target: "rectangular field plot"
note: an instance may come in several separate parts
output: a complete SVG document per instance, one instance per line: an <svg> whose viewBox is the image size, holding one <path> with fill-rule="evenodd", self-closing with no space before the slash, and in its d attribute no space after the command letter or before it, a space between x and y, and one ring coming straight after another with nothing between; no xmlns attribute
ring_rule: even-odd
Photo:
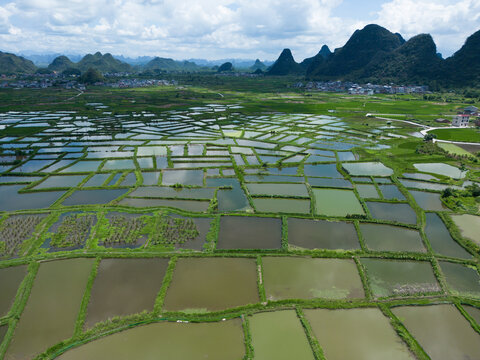
<svg viewBox="0 0 480 360"><path fill-rule="evenodd" d="M157 185L159 181L161 172L142 172L143 181L143 185L148 186Z"/></svg>
<svg viewBox="0 0 480 360"><path fill-rule="evenodd" d="M138 313L144 310L152 311L156 296L161 286L164 275L168 265L168 259L103 259L100 263L97 275L93 285L85 323L85 327L89 328L93 326L98 322L107 320L112 317L128 315Z"/></svg>
<svg viewBox="0 0 480 360"><path fill-rule="evenodd" d="M467 171L462 171L458 168L448 164L442 163L421 163L419 164L412 164L416 169L422 172L437 174L456 179L460 179L464 177Z"/></svg>
<svg viewBox="0 0 480 360"><path fill-rule="evenodd" d="M363 309L349 309L331 310L325 309L305 310L305 314L319 343L325 355L328 360L343 360L347 359L366 360L378 359L405 360L411 360L416 359L409 351L407 346L401 340L391 326L389 321L378 308L367 308Z"/></svg>
<svg viewBox="0 0 480 360"><path fill-rule="evenodd" d="M0 318L7 315L12 305L16 295L18 289L22 281L27 273L27 266L21 265L23 266L19 266L4 268L0 268L0 282L1 286L0 299ZM1 344L1 337L0 342Z"/></svg>
<svg viewBox="0 0 480 360"><path fill-rule="evenodd" d="M9 360L20 359L31 359L51 346L73 335L75 322L77 317L87 281L92 269L94 259L73 259L69 260L58 260L41 264L26 306L16 327L13 339L8 348L5 358Z"/></svg>
<svg viewBox="0 0 480 360"><path fill-rule="evenodd" d="M358 184L357 183L356 188L361 198L370 198L377 199L380 197L375 186L371 184Z"/></svg>
<svg viewBox="0 0 480 360"><path fill-rule="evenodd" d="M322 164L318 165L305 165L304 168L304 174L307 176L325 177L338 178L343 178L343 176L339 173L337 169L336 164Z"/></svg>
<svg viewBox="0 0 480 360"><path fill-rule="evenodd" d="M279 198L253 198L252 200L257 212L272 213L279 213L302 214L310 214L310 200L291 199Z"/></svg>
<svg viewBox="0 0 480 360"><path fill-rule="evenodd" d="M432 360L473 359L480 359L480 336L471 326L468 322L455 307L455 305L443 304L441 305L419 306L410 306L400 307L392 309L393 313L403 322L407 329L415 338Z"/></svg>
<svg viewBox="0 0 480 360"><path fill-rule="evenodd" d="M134 248L144 245L147 240L149 231L146 228L147 222L151 217L140 214L110 212L105 215L105 218L108 223L98 230L96 236L100 239L99 244L106 247Z"/></svg>
<svg viewBox="0 0 480 360"><path fill-rule="evenodd" d="M215 192L215 188L178 188L170 187L150 186L145 187L140 187L135 190L129 194L129 197L159 198L169 198L192 199L212 199Z"/></svg>
<svg viewBox="0 0 480 360"><path fill-rule="evenodd" d="M175 241L175 249L190 249L199 251L203 250L203 247L206 241L207 235L210 230L211 222L211 218L200 217L188 218L177 216L185 222L193 222L191 227L186 226L187 230L191 230L192 235L188 236L179 236L175 238L180 241Z"/></svg>
<svg viewBox="0 0 480 360"><path fill-rule="evenodd" d="M390 184L381 184L377 186L385 199L390 200L396 200L401 201L406 200L404 195L401 192L396 185Z"/></svg>
<svg viewBox="0 0 480 360"><path fill-rule="evenodd" d="M355 215L353 214L363 215L364 211L354 192L349 190L321 189L312 189L316 204L316 215L339 216L344 217L348 215Z"/></svg>
<svg viewBox="0 0 480 360"><path fill-rule="evenodd" d="M472 255L469 253L453 239L448 229L438 215L434 213L426 213L426 222L425 233L433 250L437 253L441 255L465 259L471 259Z"/></svg>
<svg viewBox="0 0 480 360"><path fill-rule="evenodd" d="M146 208L167 207L180 209L195 212L207 212L210 202L208 201L182 200L161 199L157 198L147 199L149 198L132 198L126 197L118 202L119 205L132 207L135 208Z"/></svg>
<svg viewBox="0 0 480 360"><path fill-rule="evenodd" d="M442 291L434 275L430 262L392 260L365 258L360 260L366 268L367 275L371 289L375 297L381 297L411 295L422 293L436 293Z"/></svg>
<svg viewBox="0 0 480 360"><path fill-rule="evenodd" d="M341 222L331 222L323 220L315 220L295 218L288 218L288 238L289 244L298 247L309 249L359 249L360 245L358 240L358 236L353 223Z"/></svg>
<svg viewBox="0 0 480 360"><path fill-rule="evenodd" d="M203 186L203 170L164 170L163 172L162 183L165 185L173 185L177 184Z"/></svg>
<svg viewBox="0 0 480 360"><path fill-rule="evenodd" d="M83 205L96 204L106 204L123 195L129 190L127 189L102 189L100 190L78 190L64 200L62 203L65 206Z"/></svg>
<svg viewBox="0 0 480 360"><path fill-rule="evenodd" d="M217 249L225 250L236 249L274 249L281 248L282 231L281 228L281 219L275 218L222 216L220 220L220 228L218 238Z"/></svg>
<svg viewBox="0 0 480 360"><path fill-rule="evenodd" d="M393 170L387 167L379 162L366 162L364 163L358 162L354 163L343 163L342 166L350 175L357 176L365 175L370 176L389 176L393 174Z"/></svg>
<svg viewBox="0 0 480 360"><path fill-rule="evenodd" d="M25 241L32 237L36 228L47 215L48 214L26 215L21 214L10 216L1 223L0 224L0 258L5 257L10 257L14 256L20 252Z"/></svg>
<svg viewBox="0 0 480 360"><path fill-rule="evenodd" d="M424 246L419 231L414 230L403 227L380 224L365 224L367 223L358 225L363 236L363 239L368 248L375 251L389 251L400 252L404 251L409 252L427 252Z"/></svg>
<svg viewBox="0 0 480 360"><path fill-rule="evenodd" d="M216 311L259 302L257 286L257 267L254 259L229 258L187 258L178 260L172 279L165 298L164 307L165 311L174 311L197 312Z"/></svg>
<svg viewBox="0 0 480 360"><path fill-rule="evenodd" d="M68 188L77 186L87 175L60 175L58 176L50 176L44 181L34 187L35 190L49 188Z"/></svg>
<svg viewBox="0 0 480 360"><path fill-rule="evenodd" d="M254 350L254 359L263 360L273 359L278 360L289 360L293 359L304 360L314 360L313 354L303 328L294 310L282 310L284 311L266 312L253 315L249 320L252 337L252 343Z"/></svg>
<svg viewBox="0 0 480 360"><path fill-rule="evenodd" d="M477 230L480 229L480 216L471 215L467 214L461 215L452 215L452 219L459 229L463 237L467 238L475 243L480 246L480 232Z"/></svg>
<svg viewBox="0 0 480 360"><path fill-rule="evenodd" d="M451 292L456 295L480 298L480 277L478 273L475 269L460 264L443 261L438 262L442 271L445 276L447 284Z"/></svg>
<svg viewBox="0 0 480 360"><path fill-rule="evenodd" d="M107 173L109 174L94 174L84 185L83 183L83 187L100 187L110 178L111 174Z"/></svg>
<svg viewBox="0 0 480 360"><path fill-rule="evenodd" d="M339 188L351 188L353 187L351 182L347 180L343 179L331 178L327 178L309 177L308 179L308 183L313 187Z"/></svg>
<svg viewBox="0 0 480 360"><path fill-rule="evenodd" d="M266 183L258 184L251 183L247 184L247 188L250 194L253 195L281 196L290 197L290 196L297 197L309 197L309 195L306 186L303 184L270 184Z"/></svg>
<svg viewBox="0 0 480 360"><path fill-rule="evenodd" d="M41 192L19 193L18 191L24 188L24 185L2 185L0 188L0 206L0 211L13 211L31 209L37 209L48 208L65 194L65 191L47 191Z"/></svg>
<svg viewBox="0 0 480 360"><path fill-rule="evenodd" d="M99 339L69 350L60 356L59 360L111 359L120 360L164 358L170 360L201 359L217 360L234 359L243 359L245 351L242 323L240 319L235 319L216 323L189 323L161 322L140 326L108 336Z"/></svg>
<svg viewBox="0 0 480 360"><path fill-rule="evenodd" d="M368 208L373 218L377 219L397 222L409 224L416 224L416 214L412 208L408 204L402 203L395 203L373 202L366 202Z"/></svg>
<svg viewBox="0 0 480 360"><path fill-rule="evenodd" d="M416 203L424 210L429 211L445 211L449 210L442 202L440 198L440 194L421 191L410 190L410 192L414 198Z"/></svg>
<svg viewBox="0 0 480 360"><path fill-rule="evenodd" d="M206 239L206 235L209 231L210 219L206 218L193 218L174 215L175 216L158 215L153 220L155 224L149 225L152 229L152 233L148 244L152 246L156 245L179 248L202 250L204 244Z"/></svg>
<svg viewBox="0 0 480 360"><path fill-rule="evenodd" d="M89 161L80 161L65 169L60 172L63 173L72 173L91 172L95 172L98 168L102 162L103 161L97 160L93 160Z"/></svg>
<svg viewBox="0 0 480 360"><path fill-rule="evenodd" d="M90 236L91 230L97 221L97 217L95 213L85 213L71 212L62 214L56 222L52 225L48 231L49 233L49 238L44 246L56 250L74 250L83 247Z"/></svg>
<svg viewBox="0 0 480 360"><path fill-rule="evenodd" d="M356 265L352 260L334 259L323 259L292 257L285 258L279 257L263 257L263 279L266 295L269 300L322 298L331 299L364 298L364 292L362 284Z"/></svg>
<svg viewBox="0 0 480 360"><path fill-rule="evenodd" d="M103 166L102 169L104 171L114 170L127 169L135 169L135 165L132 159L122 159L120 160L107 160Z"/></svg>

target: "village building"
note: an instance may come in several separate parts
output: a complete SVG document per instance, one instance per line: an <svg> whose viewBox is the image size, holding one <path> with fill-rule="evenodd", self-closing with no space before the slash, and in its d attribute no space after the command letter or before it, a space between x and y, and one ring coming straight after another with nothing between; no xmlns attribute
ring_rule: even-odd
<svg viewBox="0 0 480 360"><path fill-rule="evenodd" d="M455 116L452 121L452 126L457 127L468 127L469 125L470 115L466 114L459 114Z"/></svg>

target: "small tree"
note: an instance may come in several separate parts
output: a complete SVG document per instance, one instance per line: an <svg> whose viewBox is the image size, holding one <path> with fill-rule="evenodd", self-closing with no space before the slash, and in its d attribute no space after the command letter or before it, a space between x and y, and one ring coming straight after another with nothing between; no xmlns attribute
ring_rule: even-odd
<svg viewBox="0 0 480 360"><path fill-rule="evenodd" d="M80 78L80 81L86 84L93 84L99 82L103 82L104 78L102 74L97 70L93 68L89 68Z"/></svg>
<svg viewBox="0 0 480 360"><path fill-rule="evenodd" d="M449 187L447 188L442 191L442 195L441 196L442 198L446 198L454 195L454 192L452 188Z"/></svg>
<svg viewBox="0 0 480 360"><path fill-rule="evenodd" d="M426 142L434 141L432 140L437 138L437 136L436 135L431 133L427 133L424 137L424 141L428 141Z"/></svg>

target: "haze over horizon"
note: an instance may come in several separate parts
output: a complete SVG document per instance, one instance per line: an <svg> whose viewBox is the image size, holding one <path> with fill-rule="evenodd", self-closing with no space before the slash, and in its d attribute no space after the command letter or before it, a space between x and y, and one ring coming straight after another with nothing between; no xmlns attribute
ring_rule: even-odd
<svg viewBox="0 0 480 360"><path fill-rule="evenodd" d="M444 57L450 56L462 46L468 36L480 29L480 2L473 0L373 0L361 3L353 0L299 0L295 2L266 0L262 2L247 0L186 0L181 2L169 0L76 0L66 3L59 0L0 0L0 27L1 51L42 54L47 53L84 54L99 51L128 57L147 56L159 56L179 59L202 58L210 60L225 58L259 58L263 60L275 60L283 48L291 48L297 61L315 55L325 43L332 49L343 46L354 31L370 23L375 23L400 34L406 39L420 33L430 33Z"/></svg>

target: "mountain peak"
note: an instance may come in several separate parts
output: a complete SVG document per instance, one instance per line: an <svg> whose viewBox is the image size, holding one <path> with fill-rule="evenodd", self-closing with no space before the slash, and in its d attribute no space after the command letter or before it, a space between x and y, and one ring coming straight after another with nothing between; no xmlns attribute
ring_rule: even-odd
<svg viewBox="0 0 480 360"><path fill-rule="evenodd" d="M349 76L354 72L363 69L375 57L382 53L388 53L403 45L404 39L377 24L369 24L360 30L356 30L344 46L333 53L325 63L320 62L316 68L310 67L307 76L317 76L338 77Z"/></svg>
<svg viewBox="0 0 480 360"><path fill-rule="evenodd" d="M267 68L265 64L258 59L257 58L255 62L250 68L250 70L253 71L261 70L262 71L266 69Z"/></svg>
<svg viewBox="0 0 480 360"><path fill-rule="evenodd" d="M267 75L280 75L297 74L302 72L302 68L299 64L295 62L291 50L287 48L282 51L279 57L275 63L271 67L267 72Z"/></svg>
<svg viewBox="0 0 480 360"><path fill-rule="evenodd" d="M31 73L35 72L36 68L32 61L26 59L20 56L13 54L9 53L5 53L0 51L0 74L5 74L10 75L8 74L23 73Z"/></svg>
<svg viewBox="0 0 480 360"><path fill-rule="evenodd" d="M320 55L325 59L327 59L332 53L328 46L327 45L323 45L321 49L318 54L319 55Z"/></svg>
<svg viewBox="0 0 480 360"><path fill-rule="evenodd" d="M56 57L48 67L48 69L54 71L58 71L58 72L66 70L67 68L71 68L74 67L74 63L67 57L63 55Z"/></svg>

